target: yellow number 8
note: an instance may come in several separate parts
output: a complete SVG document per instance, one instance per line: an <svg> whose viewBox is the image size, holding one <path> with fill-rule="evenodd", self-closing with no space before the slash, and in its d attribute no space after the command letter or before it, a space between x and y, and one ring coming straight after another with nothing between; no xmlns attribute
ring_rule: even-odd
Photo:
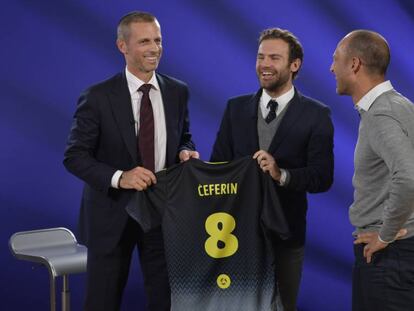
<svg viewBox="0 0 414 311"><path fill-rule="evenodd" d="M219 212L221 213L215 213L211 215L206 219L205 226L206 231L210 236L205 243L205 250L210 257L217 258L222 258L231 256L237 251L238 247L238 240L235 235L231 234L236 227L236 223L234 218L230 214Z"/></svg>

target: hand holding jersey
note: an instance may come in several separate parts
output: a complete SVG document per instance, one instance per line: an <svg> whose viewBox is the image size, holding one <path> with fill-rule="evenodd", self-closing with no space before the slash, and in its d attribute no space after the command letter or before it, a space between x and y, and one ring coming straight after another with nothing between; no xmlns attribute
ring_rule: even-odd
<svg viewBox="0 0 414 311"><path fill-rule="evenodd" d="M188 160L192 158L199 159L199 153L197 151L187 150L182 150L181 152L180 150L179 156L180 162L188 161Z"/></svg>
<svg viewBox="0 0 414 311"><path fill-rule="evenodd" d="M140 191L147 189L150 185L156 184L156 178L153 172L143 167L139 166L127 171L123 172L119 180L119 188L126 189L134 189ZM190 158L194 158L198 159L200 154L196 151L188 150L182 150L179 155L180 162L188 161Z"/></svg>
<svg viewBox="0 0 414 311"><path fill-rule="evenodd" d="M119 188L126 189L134 189L140 191L147 189L147 187L151 186L152 184L156 184L156 178L153 172L143 167L139 166L127 171L123 172L119 180Z"/></svg>
<svg viewBox="0 0 414 311"><path fill-rule="evenodd" d="M263 150L259 150L253 155L253 159L257 159L257 161L259 165L263 172L269 172L270 176L276 181L279 182L281 177L281 171L274 158L271 154Z"/></svg>

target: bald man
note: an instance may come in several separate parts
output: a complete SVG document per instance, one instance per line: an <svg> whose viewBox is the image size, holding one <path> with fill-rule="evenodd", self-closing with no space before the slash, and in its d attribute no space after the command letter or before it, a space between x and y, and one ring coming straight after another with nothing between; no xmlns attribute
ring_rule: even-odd
<svg viewBox="0 0 414 311"><path fill-rule="evenodd" d="M336 77L336 90L339 95L350 95L360 115L359 134L354 156L355 170L353 179L354 193L354 201L349 210L350 220L355 229L354 233L354 246L355 260L353 272L353 311L389 311L393 310L404 311L414 310L414 104L393 89L392 83L384 78L390 61L390 50L387 42L380 34L366 30L356 30L345 36L339 43L334 53L331 71Z"/></svg>

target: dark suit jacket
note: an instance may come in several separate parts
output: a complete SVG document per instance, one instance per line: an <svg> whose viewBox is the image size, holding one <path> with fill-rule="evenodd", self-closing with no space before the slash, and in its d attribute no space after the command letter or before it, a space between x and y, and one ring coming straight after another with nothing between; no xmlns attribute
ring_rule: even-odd
<svg viewBox="0 0 414 311"><path fill-rule="evenodd" d="M141 164L136 138L131 100L124 71L109 79L91 87L82 93L79 99L67 145L64 158L64 164L67 170L85 182L82 198L79 225L80 241L96 251L103 252L111 250L119 240L128 218L125 208L133 191L111 188L111 179L116 170L129 170ZM188 88L184 83L164 75L156 74L162 95L165 113L167 136L167 145L166 166L178 162L178 154L180 150L185 149L194 150L189 127L187 104L188 96Z"/></svg>
<svg viewBox="0 0 414 311"><path fill-rule="evenodd" d="M307 203L306 191L313 193L327 191L333 182L333 126L331 121L329 108L319 102L304 96L295 89L295 94L288 106L285 114L268 150L274 157L279 167L287 170L291 176L287 186L281 187L276 185L280 200L292 233L292 238L288 243L292 245L303 245L305 241ZM259 149L257 123L258 113L258 105L262 92L261 88L257 93L229 99L212 152L211 161L228 161L248 155L252 155Z"/></svg>

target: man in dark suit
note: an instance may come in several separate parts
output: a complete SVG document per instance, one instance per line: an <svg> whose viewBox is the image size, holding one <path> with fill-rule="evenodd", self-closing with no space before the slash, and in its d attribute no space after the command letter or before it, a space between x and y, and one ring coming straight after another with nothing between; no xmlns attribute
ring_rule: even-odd
<svg viewBox="0 0 414 311"><path fill-rule="evenodd" d="M287 30L276 28L263 31L260 36L256 65L256 69L261 88L257 93L230 99L224 114L211 157L211 161L228 161L251 154L258 162L263 171L269 173L275 181L275 185L293 237L286 241L275 241L275 262L278 291L276 302L279 310L290 311L295 310L303 263L306 225L307 199L306 192L313 193L327 191L333 182L333 126L331 121L329 108L317 101L302 95L291 83L298 73L303 59L303 49L297 38Z"/></svg>
<svg viewBox="0 0 414 311"><path fill-rule="evenodd" d="M147 300L147 310L170 310L170 292L164 254L163 242L160 228L144 232L142 227L128 216L125 207L134 191L145 189L156 182L155 172L174 163L198 156L191 139L187 109L188 89L184 83L164 75L155 73L162 53L162 40L159 22L152 14L140 12L131 12L122 18L118 26L117 46L125 58L126 66L124 71L105 81L91 87L81 94L75 114L65 153L64 164L70 172L85 182L82 199L79 225L80 233L80 241L88 246L86 310L119 310L123 291L127 280L132 253L136 245L139 250L139 254Z"/></svg>

